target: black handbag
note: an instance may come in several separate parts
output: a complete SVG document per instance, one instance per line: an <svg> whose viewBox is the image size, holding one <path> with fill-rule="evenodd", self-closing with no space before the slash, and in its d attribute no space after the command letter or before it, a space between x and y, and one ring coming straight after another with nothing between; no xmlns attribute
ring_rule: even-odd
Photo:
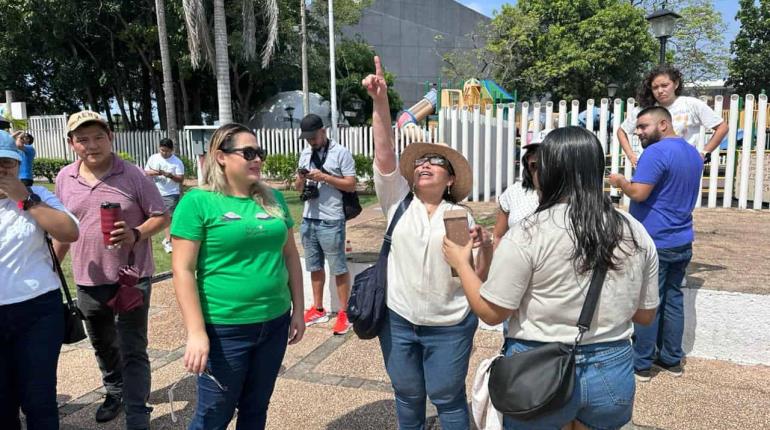
<svg viewBox="0 0 770 430"><path fill-rule="evenodd" d="M64 312L64 327L65 327L63 344L73 344L83 340L87 337L83 324L85 318L77 305L77 300L72 298L70 293L58 259L55 254L51 239L46 233L45 239L53 261L53 270L58 274L60 281L62 290L67 301L62 303Z"/></svg>
<svg viewBox="0 0 770 430"><path fill-rule="evenodd" d="M377 262L374 266L367 268L355 277L348 302L347 313L349 321L353 324L353 330L360 339L372 339L378 335L386 318L387 310L387 274L388 258L390 251L393 232L398 221L409 206L414 196L410 191L400 203L394 215L386 232Z"/></svg>
<svg viewBox="0 0 770 430"><path fill-rule="evenodd" d="M586 299L581 311L577 326L579 331L573 345L558 342L554 342L506 357L498 357L491 366L488 385L491 402L498 411L511 417L524 420L536 418L559 409L567 403L571 398L575 382L575 355L584 333L588 331L605 278L607 269L602 267L594 269Z"/></svg>

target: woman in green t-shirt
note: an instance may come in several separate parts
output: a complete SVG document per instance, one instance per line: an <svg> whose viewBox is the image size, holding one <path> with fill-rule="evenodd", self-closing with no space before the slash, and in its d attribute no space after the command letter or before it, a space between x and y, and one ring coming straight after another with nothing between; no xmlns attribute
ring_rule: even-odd
<svg viewBox="0 0 770 430"><path fill-rule="evenodd" d="M197 408L190 429L225 429L238 407L238 420L249 424L248 428L264 428L268 404L287 345L299 342L304 334L302 272L292 230L293 222L282 195L261 181L261 168L266 156L264 149L259 146L253 132L241 124L228 124L215 130L205 162L205 188L189 191L178 204L171 228L173 247L172 261L175 290L188 335L184 363L187 370L199 375Z"/></svg>

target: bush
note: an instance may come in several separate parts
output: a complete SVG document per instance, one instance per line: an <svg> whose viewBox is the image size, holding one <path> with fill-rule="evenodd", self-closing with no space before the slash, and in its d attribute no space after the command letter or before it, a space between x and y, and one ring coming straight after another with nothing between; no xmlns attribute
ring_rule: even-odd
<svg viewBox="0 0 770 430"><path fill-rule="evenodd" d="M358 154L353 156L355 164L356 176L359 181L364 181L365 186L368 191L372 191L374 187L373 174L373 158L366 156L362 154Z"/></svg>
<svg viewBox="0 0 770 430"><path fill-rule="evenodd" d="M186 157L182 156L178 156L183 163L185 173L185 177L189 178L193 178L197 177L197 162L194 161Z"/></svg>
<svg viewBox="0 0 770 430"><path fill-rule="evenodd" d="M284 182L289 185L290 185L296 174L299 158L299 154L295 153L290 154L272 154L268 156L262 167L262 171L268 178Z"/></svg>
<svg viewBox="0 0 770 430"><path fill-rule="evenodd" d="M131 154L127 152L122 151L117 154L119 158L123 160L131 163L136 164L136 160L135 159Z"/></svg>
<svg viewBox="0 0 770 430"><path fill-rule="evenodd" d="M71 163L65 159L51 158L35 158L33 164L33 177L45 177L49 183L53 183L60 170L67 165Z"/></svg>

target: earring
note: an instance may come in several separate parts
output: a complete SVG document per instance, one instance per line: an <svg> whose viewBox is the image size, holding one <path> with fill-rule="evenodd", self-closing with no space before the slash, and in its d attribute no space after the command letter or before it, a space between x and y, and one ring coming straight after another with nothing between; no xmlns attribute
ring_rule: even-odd
<svg viewBox="0 0 770 430"><path fill-rule="evenodd" d="M451 185L448 185L447 188L447 194L450 195L451 195Z"/></svg>

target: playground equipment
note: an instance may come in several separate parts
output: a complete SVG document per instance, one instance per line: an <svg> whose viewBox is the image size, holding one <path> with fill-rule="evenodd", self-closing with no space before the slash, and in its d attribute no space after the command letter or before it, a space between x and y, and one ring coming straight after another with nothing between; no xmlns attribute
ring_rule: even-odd
<svg viewBox="0 0 770 430"><path fill-rule="evenodd" d="M437 90L432 88L420 101L411 107L405 110L398 116L397 123L397 127L401 129L405 128L408 125L415 125L434 113L436 109L437 99Z"/></svg>

